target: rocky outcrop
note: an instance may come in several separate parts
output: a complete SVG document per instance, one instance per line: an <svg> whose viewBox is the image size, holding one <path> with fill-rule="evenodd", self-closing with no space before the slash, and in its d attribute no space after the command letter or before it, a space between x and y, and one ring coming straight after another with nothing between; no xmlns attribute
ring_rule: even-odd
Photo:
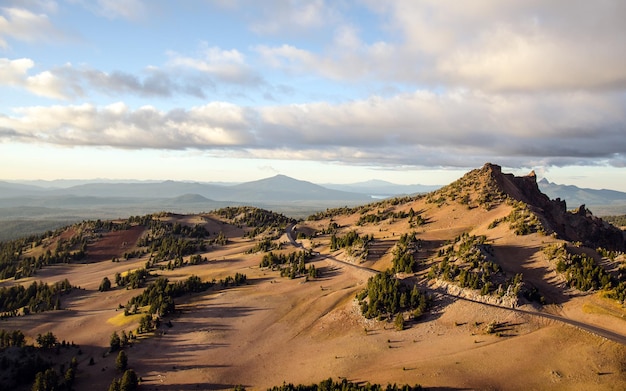
<svg viewBox="0 0 626 391"><path fill-rule="evenodd" d="M626 247L624 232L595 216L583 205L574 211L568 213L566 202L560 199L552 200L540 191L537 182L534 171L525 176L518 177L511 174L503 173L500 166L488 163L480 169L482 175L488 175L490 180L497 184L498 190L515 200L523 202L539 217L547 232L552 232L557 234L559 238L574 242L579 242L588 247L594 248L601 247L612 250L624 251Z"/></svg>

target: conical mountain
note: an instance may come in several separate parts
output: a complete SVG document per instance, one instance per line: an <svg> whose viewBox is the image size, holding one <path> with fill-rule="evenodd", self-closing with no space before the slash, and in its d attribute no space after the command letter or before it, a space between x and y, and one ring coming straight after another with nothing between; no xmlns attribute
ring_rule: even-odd
<svg viewBox="0 0 626 391"><path fill-rule="evenodd" d="M276 176L255 181L248 182L230 187L232 200L233 199L249 202L254 202L277 201L288 202L308 200L347 200L367 202L372 198L361 194L330 189L305 181L296 179L283 175L276 175Z"/></svg>

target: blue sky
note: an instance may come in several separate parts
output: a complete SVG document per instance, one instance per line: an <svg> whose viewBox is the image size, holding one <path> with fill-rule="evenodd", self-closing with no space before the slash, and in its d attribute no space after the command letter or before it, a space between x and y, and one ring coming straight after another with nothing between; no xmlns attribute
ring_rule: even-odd
<svg viewBox="0 0 626 391"><path fill-rule="evenodd" d="M378 178L398 183L445 184L489 161L519 175L532 170L554 182L626 191L626 23L626 2L620 1L424 1L414 0L380 1L195 0L179 1L145 0L4 0L0 5L0 179L165 179L207 181L246 181L282 174L319 183L348 183Z"/></svg>

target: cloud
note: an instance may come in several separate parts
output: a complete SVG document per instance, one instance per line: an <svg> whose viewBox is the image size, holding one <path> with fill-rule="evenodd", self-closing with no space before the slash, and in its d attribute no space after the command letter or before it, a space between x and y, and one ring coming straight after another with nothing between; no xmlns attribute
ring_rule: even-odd
<svg viewBox="0 0 626 391"><path fill-rule="evenodd" d="M322 53L292 44L272 45L259 45L255 48L267 64L294 74L314 74L335 80L352 81L366 81L371 79L387 82L411 83L415 86L444 86L448 88L469 88L495 92L596 89L601 90L613 90L626 88L626 49L622 37L626 35L626 24L622 22L626 11L626 3L618 1L604 1L600 3L566 0L546 2L527 1L507 2L480 1L460 4L454 0L430 1L399 0L382 4L369 1L370 10L385 22L385 29L389 38L368 42L358 36L358 32L342 25L335 29L335 39Z"/></svg>
<svg viewBox="0 0 626 391"><path fill-rule="evenodd" d="M9 40L12 39L28 42L39 42L43 41L48 42L66 38L66 34L54 26L50 21L47 15L43 14L36 14L27 9L14 7L0 7L0 49L7 49L9 46Z"/></svg>
<svg viewBox="0 0 626 391"><path fill-rule="evenodd" d="M21 87L37 95L51 98L60 99L66 98L65 90L67 86L56 76L52 72L46 71L28 77L28 71L36 65L31 59L23 58L14 60L10 60L5 58L0 58L0 83L17 87Z"/></svg>
<svg viewBox="0 0 626 391"><path fill-rule="evenodd" d="M439 94L421 90L388 98L373 96L367 99L333 105L323 102L298 105L278 105L253 109L220 102L184 109L161 111L149 106L133 110L121 103L102 107L82 105L19 108L13 116L0 118L0 128L12 130L0 138L35 140L39 142L66 145L91 145L129 148L223 150L230 155L278 159L297 159L333 161L374 166L438 166L471 167L493 160L510 167L529 166L540 160L548 165L579 164L601 161L617 165L625 161L626 140L623 136L626 117L626 100L620 93L607 96L582 92L572 93L556 93L539 96L532 94L491 94L473 91L459 90Z"/></svg>
<svg viewBox="0 0 626 391"><path fill-rule="evenodd" d="M102 94L112 96L128 94L144 97L170 97L176 94L181 94L205 99L205 88L215 89L215 84L207 78L197 75L174 72L170 69L162 69L155 67L150 67L144 70L140 76L127 72L119 71L105 72L85 66L74 67L71 63L35 74L28 74L35 66L34 61L28 58L14 59L0 58L0 84L23 88L36 95L54 99L69 100L86 97L86 95Z"/></svg>
<svg viewBox="0 0 626 391"><path fill-rule="evenodd" d="M185 56L172 51L168 53L170 58L166 66L181 69L188 69L198 71L219 83L224 83L254 86L258 85L262 83L262 79L258 73L250 66L246 62L245 55L236 49L226 50L215 46L209 47L206 43L202 43L197 56Z"/></svg>
<svg viewBox="0 0 626 391"><path fill-rule="evenodd" d="M221 148L227 146L244 146L250 141L248 112L244 109L225 103L213 103L187 110L180 109L167 112L160 111L148 105L131 111L123 102L101 107L96 107L90 104L42 107L38 106L16 109L17 117L0 117L0 129L5 129L3 137L18 141L26 140L58 145L103 146L136 149L175 149L196 148L200 149Z"/></svg>
<svg viewBox="0 0 626 391"><path fill-rule="evenodd" d="M136 21L146 18L150 10L144 3L142 0L99 0L95 1L89 0L69 0L69 2L78 4L92 13L96 15L104 17L108 19L124 19L132 21Z"/></svg>
<svg viewBox="0 0 626 391"><path fill-rule="evenodd" d="M236 50L226 50L216 47L209 47L202 45L199 56L193 57L180 55L174 52L169 52L169 61L163 67L149 66L137 74L118 70L106 72L84 65L77 67L69 63L43 71L37 74L28 74L36 65L32 59L26 58L16 59L0 58L0 83L23 88L36 95L55 99L70 100L98 94L117 96L128 94L144 97L168 98L179 94L204 99L207 90L216 91L221 87L254 88L263 86L269 88L258 72L248 65L243 54Z"/></svg>
<svg viewBox="0 0 626 391"><path fill-rule="evenodd" d="M265 0L260 7L258 2L254 1L242 2L241 7L254 7L254 12L249 14L254 15L254 20L250 23L250 28L253 32L264 35L275 35L287 32L292 34L309 30L319 29L325 26L332 20L336 19L337 15L334 9L323 0L317 0L302 2L287 0Z"/></svg>

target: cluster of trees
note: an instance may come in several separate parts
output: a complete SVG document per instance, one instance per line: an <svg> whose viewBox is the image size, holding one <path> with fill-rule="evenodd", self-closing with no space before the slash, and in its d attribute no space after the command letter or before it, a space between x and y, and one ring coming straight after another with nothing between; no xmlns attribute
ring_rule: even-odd
<svg viewBox="0 0 626 391"><path fill-rule="evenodd" d="M488 227L490 229L497 227L501 222L509 222L509 228L517 235L521 236L535 233L546 234L546 232L543 225L535 213L530 210L527 204L521 201L508 201L513 207L513 209L508 216L492 221Z"/></svg>
<svg viewBox="0 0 626 391"><path fill-rule="evenodd" d="M0 242L0 279L12 278L17 279L27 277L34 275L36 271L47 265L62 263L68 263L72 261L84 259L86 255L86 250L87 242L78 236L74 236L67 241L60 241L54 251L48 249L41 255L37 257L23 255L24 251L37 243L41 243L41 237L33 237L5 242ZM80 240L77 245L74 241Z"/></svg>
<svg viewBox="0 0 626 391"><path fill-rule="evenodd" d="M31 389L36 391L43 390L71 390L77 370L78 362L75 356L69 361L55 363L51 361L50 348L56 349L56 356L60 355L60 349L77 349L80 355L80 347L65 342L59 343L56 336L50 332L37 335L37 342L39 347L25 344L24 334L19 330L8 331L0 329L0 368L5 374L0 386L4 389L25 389L25 385L32 384ZM58 367L59 373L53 368ZM13 347L10 349L4 348Z"/></svg>
<svg viewBox="0 0 626 391"><path fill-rule="evenodd" d="M326 228L319 231L319 234L323 235L328 234L335 234L340 227L337 223L331 220Z"/></svg>
<svg viewBox="0 0 626 391"><path fill-rule="evenodd" d="M355 246L362 246L364 247L372 241L374 240L373 234L360 237L357 231L350 231L345 235L341 237L336 236L335 234L331 235L330 242L330 248L332 252L341 248L345 248Z"/></svg>
<svg viewBox="0 0 626 391"><path fill-rule="evenodd" d="M169 270L185 266L188 264L197 264L206 259L201 257L198 253L207 251L207 245L225 245L229 241L221 230L213 239L210 239L210 233L200 223L192 226L176 223L165 222L155 218L148 223L149 230L148 234L144 235L137 243L139 247L144 247L145 250L129 253L141 255L145 253L151 253L146 267L150 267L160 262L168 261L167 266L160 266ZM184 256L192 255L187 262L184 260Z"/></svg>
<svg viewBox="0 0 626 391"><path fill-rule="evenodd" d="M439 278L456 283L463 288L480 289L481 295L486 295L495 291L500 297L506 294L517 295L522 287L521 274L512 278L507 278L500 266L491 259L494 255L492 246L486 243L486 235L476 236L464 233L455 238L451 244L439 250L438 256L441 257L441 262L432 266L428 274L428 278Z"/></svg>
<svg viewBox="0 0 626 391"><path fill-rule="evenodd" d="M392 210L379 210L375 213L368 213L362 214L356 224L357 225L364 225L370 223L376 224L389 219L395 220L398 219L404 219L408 218L410 223L411 227L419 226L425 224L426 222L421 215L417 213L411 208L408 212L402 211L395 212Z"/></svg>
<svg viewBox="0 0 626 391"><path fill-rule="evenodd" d="M546 256L555 263L556 270L564 275L569 286L584 291L603 289L610 289L617 285L608 273L590 256L584 253L574 253L569 251L566 244L555 244L544 247L543 251Z"/></svg>
<svg viewBox="0 0 626 391"><path fill-rule="evenodd" d="M158 316L164 316L175 311L175 306L174 299L187 294L205 291L217 284L215 281L207 282L203 282L198 276L192 275L185 280L172 283L166 278L162 277L158 278L152 283L139 295L131 298L125 307L125 314L129 314L137 311L139 307L149 306L148 314L155 314ZM246 275L241 273L236 273L234 277L228 276L218 282L224 287L244 284L248 281Z"/></svg>
<svg viewBox="0 0 626 391"><path fill-rule="evenodd" d="M9 353L6 349L0 350L0 368L6 373L10 374L9 378L4 378L1 385L7 389L17 389L29 384L33 384L37 373L46 371L54 365L43 357L39 349L32 346L22 346L17 348L17 355L15 350Z"/></svg>
<svg viewBox="0 0 626 391"><path fill-rule="evenodd" d="M419 250L421 246L421 240L417 238L415 232L403 234L397 242L393 251L392 268L393 271L398 272L411 273L417 271L418 265L415 255Z"/></svg>
<svg viewBox="0 0 626 391"><path fill-rule="evenodd" d="M119 273L115 273L115 282L117 286L122 287L128 287L134 289L142 287L145 283L150 274L145 268L141 268L133 271L128 271L124 276Z"/></svg>
<svg viewBox="0 0 626 391"><path fill-rule="evenodd" d="M357 296L363 315L367 318L391 318L392 316L405 311L411 311L415 319L419 318L424 312L428 310L430 303L430 298L424 293L419 290L415 284L411 289L405 284L399 281L391 270L386 271L371 277L368 281L366 289L360 292Z"/></svg>
<svg viewBox="0 0 626 391"><path fill-rule="evenodd" d="M332 218L343 215L347 215L355 213L363 210L362 207L351 208L346 206L343 207L333 208L327 208L325 211L321 211L311 215L307 218L309 222L310 221L317 221L322 220L326 218Z"/></svg>
<svg viewBox="0 0 626 391"><path fill-rule="evenodd" d="M311 215L307 219L310 221L318 221L327 218L332 218L343 215L349 215L359 213L363 215L374 209L386 208L390 206L394 206L408 203L423 197L420 195L413 197L412 196L396 197L382 200L377 202L355 207L346 207L348 206L333 208L327 208L325 211L321 211Z"/></svg>
<svg viewBox="0 0 626 391"><path fill-rule="evenodd" d="M129 229L134 224L148 224L152 219L151 214L143 217L132 217L126 220L119 222L97 220L93 221L85 221L70 226L48 231L40 235L34 235L11 241L0 242L0 279L13 278L17 279L34 275L37 270L47 265L70 262L84 259L87 255L87 247L90 241L101 236L103 231L116 231ZM37 257L24 255L25 250L34 247L43 245L47 242L53 244L56 237L56 245L54 249L47 248L45 252ZM69 230L73 231L72 235L65 239L60 239L61 235ZM52 244L46 245L52 248Z"/></svg>
<svg viewBox="0 0 626 391"><path fill-rule="evenodd" d="M569 285L582 291L596 290L604 288L611 289L611 277L594 259L586 254L582 253L580 254L569 254L563 259L559 259L556 264L557 271L564 274Z"/></svg>
<svg viewBox="0 0 626 391"><path fill-rule="evenodd" d="M274 269L282 265L294 263L304 263L312 258L312 252L304 250L302 251L292 252L287 254L281 253L282 254L277 254L273 252L270 252L264 255L259 265L261 267L268 267Z"/></svg>
<svg viewBox="0 0 626 391"><path fill-rule="evenodd" d="M120 379L114 378L108 390L111 391L134 391L138 389L139 385L139 379L136 373L133 369L126 369Z"/></svg>
<svg viewBox="0 0 626 391"><path fill-rule="evenodd" d="M25 336L21 330L10 330L0 329L0 349L14 346L21 347L25 346Z"/></svg>
<svg viewBox="0 0 626 391"><path fill-rule="evenodd" d="M228 276L223 279L218 280L219 285L223 287L236 286L247 284L247 277L245 274L239 273L237 272L234 277L232 276Z"/></svg>
<svg viewBox="0 0 626 391"><path fill-rule="evenodd" d="M570 251L565 243L560 244L554 244L544 247L543 251L547 258L555 262L556 270L564 275L569 286L584 291L604 289L607 293L607 296L623 303L626 299L626 276L621 270L616 276L612 276L600 265L596 262L594 258L584 253L575 253ZM617 256L617 253L608 251L603 249L598 249L599 254L610 259Z"/></svg>
<svg viewBox="0 0 626 391"><path fill-rule="evenodd" d="M621 255L623 255L623 253L619 251L614 251L605 249L605 248L600 247L596 249L596 252L602 256L602 257L607 258L612 261L614 261Z"/></svg>
<svg viewBox="0 0 626 391"><path fill-rule="evenodd" d="M264 232L269 231L281 232L290 224L295 224L295 220L278 213L258 208L245 206L238 207L228 207L217 210L215 213L222 217L229 219L239 226L255 227L252 231L246 234L250 237L254 237Z"/></svg>
<svg viewBox="0 0 626 391"><path fill-rule="evenodd" d="M509 223L509 228L514 231L515 234L520 236L535 233L546 234L543 226L536 214L531 211L525 203L519 201L514 204L514 208L506 219Z"/></svg>
<svg viewBox="0 0 626 391"><path fill-rule="evenodd" d="M266 237L256 242L255 246L246 252L250 254L260 252L266 252L274 250L277 250L281 248L280 244L273 241L268 237Z"/></svg>
<svg viewBox="0 0 626 391"><path fill-rule="evenodd" d="M25 266L30 266L31 262L30 259L22 264L20 264L20 260L22 253L31 242L30 240L26 239L11 240L13 241L0 242L0 279L5 279L14 277L18 269L24 269Z"/></svg>
<svg viewBox="0 0 626 391"><path fill-rule="evenodd" d="M58 343L57 337L51 332L48 332L44 334L38 334L36 338L36 342L41 348L48 349L55 347Z"/></svg>
<svg viewBox="0 0 626 391"><path fill-rule="evenodd" d="M220 231L217 236L210 241L211 244L217 245L224 246L228 244L228 239L225 234L221 231Z"/></svg>
<svg viewBox="0 0 626 391"><path fill-rule="evenodd" d="M54 368L49 368L44 371L37 372L34 383L32 387L32 391L71 391L73 388L73 384L75 379L78 363L75 357L73 358L68 369L65 372L62 377L58 374Z"/></svg>
<svg viewBox="0 0 626 391"><path fill-rule="evenodd" d="M271 268L273 270L279 270L281 277L288 277L292 279L303 276L314 278L319 277L319 271L313 264L306 268L306 262L313 257L311 251L305 250L294 252L286 254L283 253L277 254L270 252L264 255L259 265L261 267Z"/></svg>
<svg viewBox="0 0 626 391"><path fill-rule="evenodd" d="M175 284L170 284L168 279L163 277L158 277L155 281L148 286L141 294L130 299L125 309L125 313L131 313L130 309L133 308L135 313L138 307L149 306L148 314L156 314L162 316L164 316L174 311L175 307L174 300L174 294L173 290ZM194 280L195 275L188 278ZM180 293L179 289L176 293Z"/></svg>
<svg viewBox="0 0 626 391"><path fill-rule="evenodd" d="M154 262L166 261L176 259L182 259L182 257L201 251L206 251L206 245L200 240L195 238L191 240L187 237L180 235L175 235L172 230L172 235L167 234L157 237L152 237L149 246L149 251Z"/></svg>
<svg viewBox="0 0 626 391"><path fill-rule="evenodd" d="M421 386L416 384L412 386L407 384L399 386L395 384L387 384L385 387L379 384L361 383L353 383L344 378L340 381L334 381L332 377L317 384L305 385L294 385L291 383L273 387L268 389L268 391L418 391L423 390ZM245 391L245 388L240 386L234 389L237 391Z"/></svg>
<svg viewBox="0 0 626 391"><path fill-rule="evenodd" d="M120 335L115 330L112 334L110 338L110 352L114 352L119 350L125 347L130 346L130 341L136 338L131 330L127 335L123 329Z"/></svg>
<svg viewBox="0 0 626 391"><path fill-rule="evenodd" d="M67 279L50 285L46 283L33 281L27 288L21 285L16 285L9 287L4 287L0 288L0 313L16 316L18 309L23 308L25 314L32 312L41 312L49 310L58 309L61 307L60 296L71 291L73 287Z"/></svg>

